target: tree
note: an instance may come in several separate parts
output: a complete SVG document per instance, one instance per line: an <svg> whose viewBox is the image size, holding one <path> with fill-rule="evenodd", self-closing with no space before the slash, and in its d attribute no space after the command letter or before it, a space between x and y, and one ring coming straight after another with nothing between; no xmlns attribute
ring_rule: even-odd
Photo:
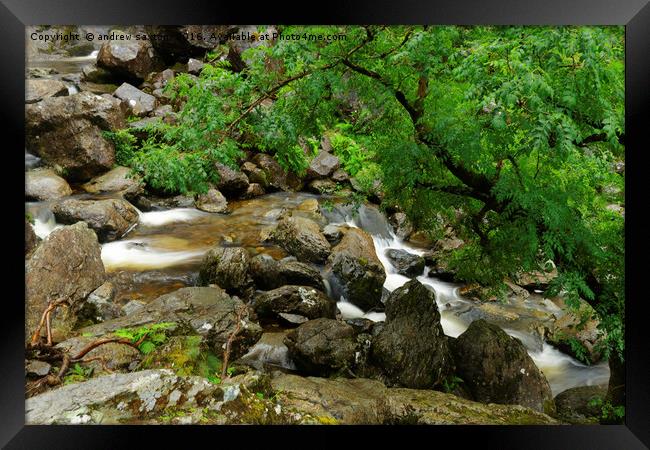
<svg viewBox="0 0 650 450"><path fill-rule="evenodd" d="M192 158L209 163L217 159L230 164L239 146L274 152L282 165L299 172L305 167L305 156L298 142L315 138L329 130L355 144L364 169L381 178L387 202L400 205L419 228L437 232L441 217L452 224L467 244L453 253L450 263L463 279L496 286L506 277L537 269L544 261L552 260L560 273L550 289L564 293L570 306L585 298L596 310L607 337L605 350L612 370L609 397L616 406L623 403L624 297L624 218L606 207L624 186L624 178L610 170L613 161L624 156L624 55L622 27L558 27L360 26L356 27L286 27L282 33L302 35L306 38L251 48L242 56L249 66L235 74L224 65L207 68L196 81L182 75L170 89L186 101L178 127L168 127L152 144L171 146L180 160ZM332 35L344 33L346 40L308 40L308 34ZM146 151L136 157L142 169L149 156Z"/></svg>

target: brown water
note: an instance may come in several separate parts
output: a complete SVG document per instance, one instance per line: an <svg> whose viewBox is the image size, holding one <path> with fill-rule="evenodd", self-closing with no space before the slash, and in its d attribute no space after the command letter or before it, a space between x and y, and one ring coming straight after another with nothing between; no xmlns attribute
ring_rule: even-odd
<svg viewBox="0 0 650 450"><path fill-rule="evenodd" d="M230 214L205 213L192 208L180 208L142 213L139 224L123 239L102 245L102 257L107 271L116 285L118 301L123 302L130 300L148 301L178 288L195 284L203 255L214 245L246 247L253 256L264 252L277 260L289 255L278 246L262 242L262 231L278 222L277 218L284 208L293 208L303 203L313 203L317 196L305 193L276 193L249 200L235 201L229 203Z"/></svg>

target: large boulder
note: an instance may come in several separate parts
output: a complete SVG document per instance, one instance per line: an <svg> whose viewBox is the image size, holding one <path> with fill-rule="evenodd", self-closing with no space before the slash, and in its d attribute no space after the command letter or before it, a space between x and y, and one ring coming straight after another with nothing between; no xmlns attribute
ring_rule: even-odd
<svg viewBox="0 0 650 450"><path fill-rule="evenodd" d="M88 92L82 92L71 96L47 98L35 104L27 105L25 109L25 125L27 150L41 157L46 164L60 167L66 174L67 179L85 181L112 168L115 161L115 150L113 144L103 136L102 131L123 128L125 124L123 113L118 103Z"/></svg>
<svg viewBox="0 0 650 450"><path fill-rule="evenodd" d="M144 92L125 82L116 89L113 95L127 104L127 108L131 111L133 115L140 117L146 116L154 111L157 105L157 102L155 97Z"/></svg>
<svg viewBox="0 0 650 450"><path fill-rule="evenodd" d="M273 373L271 384L273 391L277 392L283 410L319 418L315 423L371 425L418 424L448 424L503 425L558 424L555 420L544 414L516 405L483 404L463 399L454 395L432 390L420 390L401 388L388 388L379 381L362 378L350 379L340 378L332 379L312 377L302 377L277 371Z"/></svg>
<svg viewBox="0 0 650 450"><path fill-rule="evenodd" d="M195 201L196 208L203 211L211 213L224 213L228 211L228 204L226 199L220 191L214 188L210 188L207 193L198 195Z"/></svg>
<svg viewBox="0 0 650 450"><path fill-rule="evenodd" d="M416 277L422 274L425 266L425 261L423 257L409 253L407 251L396 249L388 249L384 252L399 274L410 277Z"/></svg>
<svg viewBox="0 0 650 450"><path fill-rule="evenodd" d="M97 66L107 70L112 74L115 79L122 79L132 81L138 83L145 79L148 74L156 69L156 58L154 50L149 40L135 40L127 41L115 40L103 44L99 51L97 58Z"/></svg>
<svg viewBox="0 0 650 450"><path fill-rule="evenodd" d="M252 158L252 162L258 166L263 171L268 182L268 186L277 190L288 191L298 191L302 188L303 184L297 176L291 172L286 172L273 157L264 153L258 153Z"/></svg>
<svg viewBox="0 0 650 450"><path fill-rule="evenodd" d="M58 222L65 224L72 224L82 220L95 231L100 242L106 242L118 239L122 236L138 222L139 216L138 211L127 201L122 199L89 200L65 199L53 205L52 211Z"/></svg>
<svg viewBox="0 0 650 450"><path fill-rule="evenodd" d="M598 405L599 401L604 401L607 394L607 386L580 386L563 391L554 398L556 409L556 417L566 422L573 424L598 424L602 413L601 407Z"/></svg>
<svg viewBox="0 0 650 450"><path fill-rule="evenodd" d="M25 280L26 294L26 319L25 323L26 339L28 339L35 330L43 313L49 304L64 299L67 303L67 307L59 307L52 314L52 324L55 337L66 336L76 323L78 313L82 308L88 295L104 282L105 272L101 257L101 248L95 234L84 222L69 226L65 226L55 230L38 246L27 263Z"/></svg>
<svg viewBox="0 0 650 450"><path fill-rule="evenodd" d="M307 178L323 178L331 176L340 166L340 161L336 156L324 151L320 151L318 155L314 158L312 160L307 170Z"/></svg>
<svg viewBox="0 0 650 450"><path fill-rule="evenodd" d="M246 249L239 247L221 247L217 246L209 250L204 257L199 273L201 285L215 284L224 289L229 293L246 296L251 295L252 285L252 279L250 275L250 257Z"/></svg>
<svg viewBox="0 0 650 450"><path fill-rule="evenodd" d="M370 351L372 364L379 368L387 384L415 388L430 388L442 385L453 372L453 358L440 322L440 317L435 298L435 293L417 280L412 280L391 293L386 302L386 323L373 340Z"/></svg>
<svg viewBox="0 0 650 450"><path fill-rule="evenodd" d="M376 254L372 237L362 230L357 228L350 228L345 233L339 244L333 248L328 260L328 264L332 272L339 280L343 290L342 294L352 303L365 310L381 306L382 289L386 278L384 268Z"/></svg>
<svg viewBox="0 0 650 450"><path fill-rule="evenodd" d="M166 322L175 324L170 331L174 332L183 331L183 327L190 327L193 333L201 335L209 348L219 355L223 354L223 346L236 331L237 339L233 340L230 358L234 360L244 354L248 348L258 341L263 331L258 324L251 320L248 309L242 301L235 297L229 296L224 290L217 287L185 287L164 295L135 310L131 314L80 329L80 334L84 336L97 337L112 333L121 328L136 328L151 324Z"/></svg>
<svg viewBox="0 0 650 450"><path fill-rule="evenodd" d="M511 337L499 327L484 320L476 320L470 324L469 328L457 338L452 347L458 376L464 380L464 385L470 392L475 400L486 403L519 404L541 412L552 413L554 409L552 393L548 382L528 354L524 345L517 339Z"/></svg>
<svg viewBox="0 0 650 450"><path fill-rule="evenodd" d="M71 195L72 191L67 182L53 171L49 169L39 169L26 172L25 177L25 196L27 200L36 200L40 201L57 199Z"/></svg>
<svg viewBox="0 0 650 450"><path fill-rule="evenodd" d="M68 88L62 81L50 79L28 79L26 82L26 94L25 103L35 103L45 98L52 97L64 96L68 95Z"/></svg>
<svg viewBox="0 0 650 450"><path fill-rule="evenodd" d="M254 308L258 317L276 320L283 318L282 314L298 315L307 319L328 318L335 319L336 304L322 292L310 287L291 285L287 285L267 292L259 293L254 300Z"/></svg>
<svg viewBox="0 0 650 450"><path fill-rule="evenodd" d="M269 182L265 172L255 164L249 161L245 161L241 166L241 170L248 178L250 183L259 185L263 188L269 188Z"/></svg>
<svg viewBox="0 0 650 450"><path fill-rule="evenodd" d="M59 424L118 424L131 420L139 422L143 419L162 416L164 412L175 408L200 409L212 406L223 396L222 388L201 377L182 377L175 375L172 370L148 370L129 373L117 373L103 376L81 383L75 383L26 399L26 423L34 425Z"/></svg>
<svg viewBox="0 0 650 450"><path fill-rule="evenodd" d="M186 63L190 57L203 57L207 51L213 49L225 41L227 34L231 33L237 30L238 26L228 25L185 25L181 26L167 25L157 25L153 26L145 26L145 30L149 34L161 37L151 41L157 53L169 64L176 62L181 62Z"/></svg>
<svg viewBox="0 0 650 450"><path fill-rule="evenodd" d="M246 192L249 186L249 181L246 175L242 172L235 170L224 164L216 163L215 168L219 176L217 187L221 192L228 196L232 195L234 196L242 194Z"/></svg>
<svg viewBox="0 0 650 450"><path fill-rule="evenodd" d="M325 318L321 318L306 322L287 334L283 342L289 348L289 355L299 370L305 373L322 376L333 374L348 374L344 371L353 367L355 363L355 355L357 351L356 334L353 327L345 323Z"/></svg>
<svg viewBox="0 0 650 450"><path fill-rule="evenodd" d="M102 175L94 178L81 186L87 192L95 194L104 193L118 193L130 200L140 195L144 192L144 184L139 176L126 167L118 166Z"/></svg>
<svg viewBox="0 0 650 450"><path fill-rule="evenodd" d="M301 261L319 263L323 263L327 258L330 253L330 244L321 232L319 226L312 220L302 217L290 217L282 218L273 232L273 239L278 245Z"/></svg>
<svg viewBox="0 0 650 450"><path fill-rule="evenodd" d="M250 272L258 289L269 290L277 288L286 285L294 285L309 286L324 291L325 287L324 283L319 271L310 265L305 263L288 259L277 261L268 255L260 254L251 259Z"/></svg>

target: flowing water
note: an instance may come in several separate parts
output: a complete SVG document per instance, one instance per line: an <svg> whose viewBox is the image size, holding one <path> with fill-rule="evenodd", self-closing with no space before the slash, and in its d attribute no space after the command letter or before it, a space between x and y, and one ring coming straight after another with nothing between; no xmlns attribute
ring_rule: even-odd
<svg viewBox="0 0 650 450"><path fill-rule="evenodd" d="M291 208L319 196L303 193L274 193L250 200L229 202L229 214L206 213L190 207L140 213L139 223L122 239L102 245L101 256L107 271L117 289L116 301L125 303L131 300L148 301L181 287L195 285L202 256L214 245L246 247L251 254L266 253L277 259L287 256L286 252L274 245L262 242L261 231L277 222L277 217L284 208ZM586 366L544 342L539 335L529 330L529 319L561 312L555 304L539 295L532 294L527 300L500 306L506 315L511 314L516 318L499 324L506 332L522 341L532 358L548 379L554 394L574 386L606 384L610 375L607 363ZM386 248L401 249L414 254L423 254L425 249L415 247L399 239L393 232L383 215L376 208L361 206L357 211L337 204L333 209L321 209L328 223L362 228L372 235L376 252L386 271L385 291L390 292L406 283L410 279L397 273L385 255ZM477 303L463 298L458 293L460 285L444 282L429 276L427 268L417 279L434 290L441 315L441 324L446 335L458 337L478 315ZM294 368L282 343L283 330L273 330L264 334L262 340L249 351L245 358L251 361L289 369ZM46 201L25 204L35 221L35 233L44 239L57 225ZM385 321L385 313L375 311L363 311L340 296L336 301L343 318L364 317L374 321Z"/></svg>

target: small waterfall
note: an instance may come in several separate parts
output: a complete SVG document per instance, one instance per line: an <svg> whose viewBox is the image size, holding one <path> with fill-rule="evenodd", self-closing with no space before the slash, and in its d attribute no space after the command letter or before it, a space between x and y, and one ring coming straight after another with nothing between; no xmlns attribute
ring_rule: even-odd
<svg viewBox="0 0 650 450"><path fill-rule="evenodd" d="M157 227L173 223L184 222L191 222L204 217L209 217L211 214L192 208L175 208L170 210L158 211L153 211L140 213L139 223L144 226L151 227Z"/></svg>
<svg viewBox="0 0 650 450"><path fill-rule="evenodd" d="M47 202L30 202L26 204L26 212L32 217L34 222L33 225L34 232L39 238L44 239L53 231L61 226L55 222L55 217L50 208L50 204Z"/></svg>
<svg viewBox="0 0 650 450"><path fill-rule="evenodd" d="M172 250L156 248L156 240L140 238L140 239L122 240L115 241L103 244L101 250L101 257L106 270L122 269L143 270L157 269L175 266L184 263L200 259L206 251L202 249L190 250Z"/></svg>
<svg viewBox="0 0 650 450"><path fill-rule="evenodd" d="M38 157L30 153L25 150L25 170L30 170L39 167L41 163L41 158Z"/></svg>

